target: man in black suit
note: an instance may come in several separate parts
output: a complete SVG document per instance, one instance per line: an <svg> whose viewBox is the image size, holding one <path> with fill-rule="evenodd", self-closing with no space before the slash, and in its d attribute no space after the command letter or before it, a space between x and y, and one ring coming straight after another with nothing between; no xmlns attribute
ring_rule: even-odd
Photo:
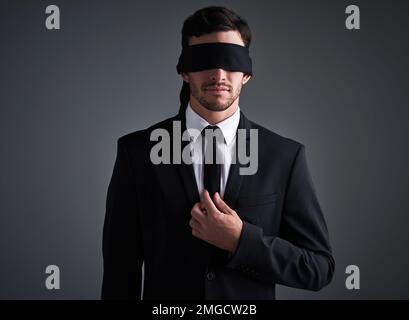
<svg viewBox="0 0 409 320"><path fill-rule="evenodd" d="M318 291L331 281L335 266L326 225L307 165L304 144L285 138L247 119L239 108L239 97L242 86L252 77L251 62L248 51L251 38L250 30L245 20L230 10L222 7L208 7L198 11L185 21L182 31L182 52L177 68L183 79L180 110L177 115L145 129L128 134L118 139L117 157L108 190L103 238L104 273L102 291L102 299L140 299L143 285L143 299L275 299L275 284ZM191 157L199 154L202 162L211 146L212 161L215 155L224 155L222 163L192 162L169 160L168 156L189 148ZM257 143L256 170L244 175L241 169L251 167L254 163L243 164L234 157L243 149L252 151L251 144ZM162 138L163 147L167 141L170 148L162 147L159 164L153 155L159 144L158 132L169 132L169 139ZM174 134L176 127L189 134L187 139ZM208 139L207 131L218 134L221 139ZM252 131L257 133L257 139L252 141ZM239 129L244 132L243 139L239 139ZM144 281L142 281L142 266L144 262Z"/></svg>

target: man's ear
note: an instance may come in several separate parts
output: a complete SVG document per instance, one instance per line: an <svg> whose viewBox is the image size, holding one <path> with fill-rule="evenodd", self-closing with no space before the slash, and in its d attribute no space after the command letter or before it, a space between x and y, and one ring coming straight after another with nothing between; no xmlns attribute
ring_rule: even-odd
<svg viewBox="0 0 409 320"><path fill-rule="evenodd" d="M248 74L245 74L243 77L242 83L243 85L245 84L250 80L252 76Z"/></svg>
<svg viewBox="0 0 409 320"><path fill-rule="evenodd" d="M189 77L187 73L181 73L181 75L183 79L185 82L189 82Z"/></svg>

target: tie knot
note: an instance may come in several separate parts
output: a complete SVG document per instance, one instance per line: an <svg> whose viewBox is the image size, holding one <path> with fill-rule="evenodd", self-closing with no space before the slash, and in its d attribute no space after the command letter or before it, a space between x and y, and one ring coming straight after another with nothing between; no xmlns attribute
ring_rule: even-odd
<svg viewBox="0 0 409 320"><path fill-rule="evenodd" d="M208 125L201 131L201 135L206 139L204 140L213 140L214 137L218 143L225 143L224 135L223 134L221 130L218 126Z"/></svg>
<svg viewBox="0 0 409 320"><path fill-rule="evenodd" d="M222 130L217 126L208 125L202 130L201 135L204 137L216 137L216 138L220 137L222 142L223 140L224 142L224 138Z"/></svg>
<svg viewBox="0 0 409 320"><path fill-rule="evenodd" d="M210 125L206 126L202 131L202 135L204 132L204 131L208 130L212 132L216 131L214 130L219 130L221 129L217 126L213 125Z"/></svg>

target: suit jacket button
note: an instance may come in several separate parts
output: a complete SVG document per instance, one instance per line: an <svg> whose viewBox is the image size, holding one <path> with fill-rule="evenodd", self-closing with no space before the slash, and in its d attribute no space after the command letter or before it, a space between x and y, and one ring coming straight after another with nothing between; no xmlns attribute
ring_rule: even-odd
<svg viewBox="0 0 409 320"><path fill-rule="evenodd" d="M214 279L215 277L215 273L211 272L208 272L206 275L207 279L210 281Z"/></svg>

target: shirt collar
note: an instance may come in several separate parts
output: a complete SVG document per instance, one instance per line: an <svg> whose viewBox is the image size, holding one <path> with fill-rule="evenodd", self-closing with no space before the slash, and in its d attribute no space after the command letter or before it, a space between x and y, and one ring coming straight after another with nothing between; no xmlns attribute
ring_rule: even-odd
<svg viewBox="0 0 409 320"><path fill-rule="evenodd" d="M185 112L186 118L186 127L190 135L193 139L195 142L200 133L206 126L211 125L208 122L193 110L189 102ZM239 124L240 118L240 108L239 105L234 114L222 121L216 124L221 130L225 139L227 146L231 143L235 136Z"/></svg>

